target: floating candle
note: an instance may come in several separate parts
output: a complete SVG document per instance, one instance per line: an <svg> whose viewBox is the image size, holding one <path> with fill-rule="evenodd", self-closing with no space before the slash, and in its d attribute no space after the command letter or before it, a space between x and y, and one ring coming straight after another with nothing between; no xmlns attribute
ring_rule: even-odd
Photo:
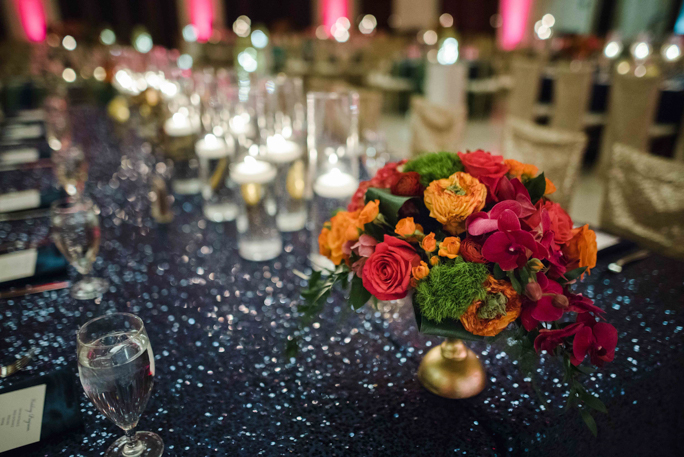
<svg viewBox="0 0 684 457"><path fill-rule="evenodd" d="M276 175L276 168L267 162L258 160L250 156L246 156L243 162L236 163L231 166L230 176L232 180L238 184L248 184L252 183L259 184L263 184L272 181Z"/></svg>
<svg viewBox="0 0 684 457"><path fill-rule="evenodd" d="M188 136L197 133L198 129L198 125L187 116L177 111L171 118L167 119L164 125L164 130L166 134L173 137Z"/></svg>
<svg viewBox="0 0 684 457"><path fill-rule="evenodd" d="M271 161L277 163L284 163L291 162L299 158L302 154L302 148L297 143L285 139L281 134L277 134L267 138L267 146L266 157Z"/></svg>
<svg viewBox="0 0 684 457"><path fill-rule="evenodd" d="M207 134L204 138L197 141L195 145L195 149L198 156L203 158L212 159L222 158L233 154L234 150L234 143L228 143L222 138L218 138L212 134Z"/></svg>
<svg viewBox="0 0 684 457"><path fill-rule="evenodd" d="M317 178L314 184L313 189L316 194L325 198L335 198L340 199L350 197L355 193L359 185L358 180L351 175L343 172L337 168L333 169Z"/></svg>

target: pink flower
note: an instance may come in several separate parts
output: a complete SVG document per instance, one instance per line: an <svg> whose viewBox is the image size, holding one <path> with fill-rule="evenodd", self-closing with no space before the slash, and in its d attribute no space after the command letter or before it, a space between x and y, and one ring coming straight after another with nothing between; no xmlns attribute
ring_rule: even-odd
<svg viewBox="0 0 684 457"><path fill-rule="evenodd" d="M357 242L351 246L351 250L359 256L362 257L370 257L375 250L375 246L379 243L376 239L366 234L361 234Z"/></svg>
<svg viewBox="0 0 684 457"><path fill-rule="evenodd" d="M497 202L509 200L514 200L521 204L522 208L520 217L525 218L533 214L536 210L535 206L532 203L529 193L521 181L517 178L510 180L507 177L503 177L499 182L495 192L490 193L492 200Z"/></svg>
<svg viewBox="0 0 684 457"><path fill-rule="evenodd" d="M610 324L603 322L597 322L595 317L588 313L578 314L577 322L584 326L576 333L573 343L573 352L571 356L571 362L576 366L580 364L588 354L593 365L602 367L604 363L613 361L618 338L617 330Z"/></svg>
<svg viewBox="0 0 684 457"><path fill-rule="evenodd" d="M363 273L363 268L365 264L368 259L367 257L362 257L356 261L352 264L351 268L355 275L361 278Z"/></svg>
<svg viewBox="0 0 684 457"><path fill-rule="evenodd" d="M466 172L476 178L486 186L489 194L493 193L502 177L509 171L509 167L503 161L503 157L491 154L482 150L467 153L457 152Z"/></svg>
<svg viewBox="0 0 684 457"><path fill-rule="evenodd" d="M534 345L535 351L539 353L544 350L551 354L555 348L564 342L564 339L576 334L584 326L579 323L574 323L562 329L555 330L541 329L539 335L535 338Z"/></svg>
<svg viewBox="0 0 684 457"><path fill-rule="evenodd" d="M574 294L566 292L566 297L567 295L569 301L569 305L566 311L572 312L579 313L577 314L590 312L599 317L606 312L602 309L594 305L592 300L586 297L581 294Z"/></svg>
<svg viewBox="0 0 684 457"><path fill-rule="evenodd" d="M365 263L362 274L363 286L374 296L380 300L394 300L406 297L412 274L412 268L420 264L420 257L412 246L407 242L385 234L383 242L378 244L374 252Z"/></svg>
<svg viewBox="0 0 684 457"><path fill-rule="evenodd" d="M537 327L539 322L546 322L558 320L563 314L565 310L558 301L554 304L554 298L558 295L562 296L563 292L561 285L554 281L550 280L542 273L538 271L536 279L542 290L542 296L537 302L533 301L528 298L524 298L523 309L520 316L523 325L528 332Z"/></svg>
<svg viewBox="0 0 684 457"><path fill-rule="evenodd" d="M507 271L522 267L526 264L527 260L533 256L539 258L545 258L546 254L541 246L535 240L531 234L521 229L520 222L515 212L509 209L504 209L499 216L497 222L498 231L489 236L485 242L482 249L482 255L490 262L498 263L502 270Z"/></svg>
<svg viewBox="0 0 684 457"><path fill-rule="evenodd" d="M466 221L466 228L469 234L475 236L483 235L497 230L498 226L498 220L505 210L511 210L518 218L522 212L522 206L518 202L511 200L498 203L488 212L480 212L470 215Z"/></svg>

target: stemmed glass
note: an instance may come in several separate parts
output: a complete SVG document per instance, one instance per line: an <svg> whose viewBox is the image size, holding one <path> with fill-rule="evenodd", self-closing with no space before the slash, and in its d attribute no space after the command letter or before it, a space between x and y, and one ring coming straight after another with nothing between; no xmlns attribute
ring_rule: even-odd
<svg viewBox="0 0 684 457"><path fill-rule="evenodd" d="M138 316L128 313L113 313L90 320L81 327L77 335L77 355L80 380L87 396L102 414L123 430L125 434L111 445L105 453L105 457L123 456L128 457L140 456L153 457L161 456L164 448L162 439L153 432L135 432L135 428L151 394L155 372L155 363L152 348L142 320Z"/></svg>
<svg viewBox="0 0 684 457"><path fill-rule="evenodd" d="M109 282L105 279L88 276L99 249L100 239L100 232L98 216L100 210L87 198L77 199L73 198L54 202L51 207L52 238L58 248L75 269L84 276L82 280L72 286L71 293L73 298L81 300L89 300L102 295L109 286Z"/></svg>
<svg viewBox="0 0 684 457"><path fill-rule="evenodd" d="M53 168L55 175L60 185L64 188L68 195L72 196L82 194L84 190L88 175L88 165L82 149L76 146L72 146L53 152L52 156Z"/></svg>

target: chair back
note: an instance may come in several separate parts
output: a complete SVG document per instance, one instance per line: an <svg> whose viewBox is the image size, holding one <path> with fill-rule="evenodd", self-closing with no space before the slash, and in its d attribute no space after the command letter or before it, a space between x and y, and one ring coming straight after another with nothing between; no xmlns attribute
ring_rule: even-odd
<svg viewBox="0 0 684 457"><path fill-rule="evenodd" d="M554 89L553 111L550 125L554 128L575 131L584 131L584 120L591 94L594 70L593 66L576 62L560 65L556 69L556 75Z"/></svg>
<svg viewBox="0 0 684 457"><path fill-rule="evenodd" d="M647 151L649 147L649 129L653 123L659 98L659 90L662 79L658 76L648 76L638 77L632 74L621 75L615 72L611 88L607 122L603 135L599 161L599 165L602 171L606 171L614 143L620 143L642 151Z"/></svg>
<svg viewBox="0 0 684 457"><path fill-rule="evenodd" d="M435 105L426 101L424 97L415 96L411 98L410 117L411 143L411 154L414 156L424 152L457 151L463 137L467 120L467 110L463 107L447 107Z"/></svg>
<svg viewBox="0 0 684 457"><path fill-rule="evenodd" d="M503 154L506 159L512 159L525 163L534 164L553 182L557 189L549 198L568 208L580 169L587 141L585 133L556 129L535 124L531 121L509 118L504 126L503 141Z"/></svg>
<svg viewBox="0 0 684 457"><path fill-rule="evenodd" d="M508 97L507 108L508 115L526 120L533 120L533 111L539 95L541 80L540 80L543 67L543 61L539 59L532 59L521 57L515 57L511 65L513 85Z"/></svg>
<svg viewBox="0 0 684 457"><path fill-rule="evenodd" d="M638 242L651 249L673 257L684 258L684 164L665 158L652 155L638 150L629 146L617 143L613 147L606 176L606 184L601 214L601 227L615 234Z"/></svg>

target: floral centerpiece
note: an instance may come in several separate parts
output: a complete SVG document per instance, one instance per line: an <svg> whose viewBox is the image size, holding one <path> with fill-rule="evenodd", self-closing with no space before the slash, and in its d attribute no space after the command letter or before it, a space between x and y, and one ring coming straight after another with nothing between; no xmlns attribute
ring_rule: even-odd
<svg viewBox="0 0 684 457"><path fill-rule="evenodd" d="M412 160L387 164L372 180L362 182L347 209L338 211L325 225L318 237L319 251L337 266L327 277L316 271L311 277L308 289L303 291L305 316L318 314L335 283L350 287L350 303L356 310L370 300L398 300L411 294L418 328L422 333L469 340L500 336L503 331L520 349L520 365L544 351L561 359L570 388L569 405L578 406L585 421L595 434L597 428L589 410L605 411L603 404L583 388L577 378L594 370L583 362L599 367L613 360L617 339L617 329L604 321L604 312L588 298L572 291L572 284L595 267L597 250L595 233L586 226L574 228L570 216L551 197L556 187L534 166L480 151L454 154L446 152L425 154Z"/></svg>

